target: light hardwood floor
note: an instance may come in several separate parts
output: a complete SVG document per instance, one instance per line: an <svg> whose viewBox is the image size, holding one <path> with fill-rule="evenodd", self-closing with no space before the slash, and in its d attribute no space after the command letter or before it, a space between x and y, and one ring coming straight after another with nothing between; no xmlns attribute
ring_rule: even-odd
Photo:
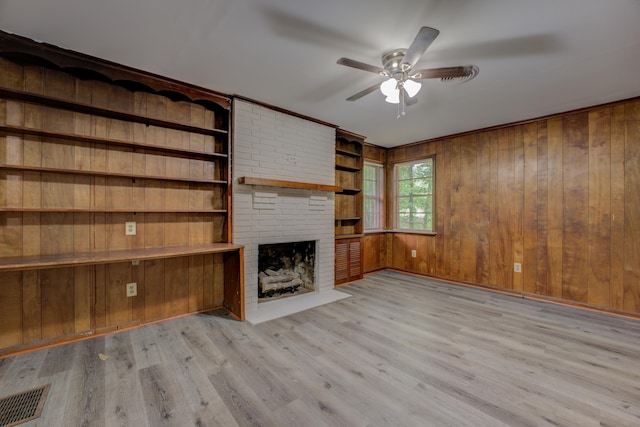
<svg viewBox="0 0 640 427"><path fill-rule="evenodd" d="M23 425L50 426L162 426L538 426L543 425L592 426L640 426L640 321L498 294L389 271L368 275L363 281L340 288L354 297L255 326L233 320L220 313L190 316L90 340L0 360L0 397L51 382L52 387L41 419ZM98 354L110 357L102 361Z"/></svg>

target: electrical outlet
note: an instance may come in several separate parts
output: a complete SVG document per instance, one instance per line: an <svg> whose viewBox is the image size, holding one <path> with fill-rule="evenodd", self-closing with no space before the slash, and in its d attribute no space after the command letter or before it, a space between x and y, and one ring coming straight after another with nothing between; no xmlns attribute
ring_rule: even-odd
<svg viewBox="0 0 640 427"><path fill-rule="evenodd" d="M515 263L514 264L514 272L516 272L518 273L522 272L522 264L517 262Z"/></svg>
<svg viewBox="0 0 640 427"><path fill-rule="evenodd" d="M135 282L131 282L133 283L127 283L126 286L126 296L129 297L133 297L137 296L137 283Z"/></svg>
<svg viewBox="0 0 640 427"><path fill-rule="evenodd" d="M416 250L412 250L411 253L411 255L414 259L417 255L417 254Z"/></svg>
<svg viewBox="0 0 640 427"><path fill-rule="evenodd" d="M125 235L130 236L135 236L137 231L136 222L125 222Z"/></svg>

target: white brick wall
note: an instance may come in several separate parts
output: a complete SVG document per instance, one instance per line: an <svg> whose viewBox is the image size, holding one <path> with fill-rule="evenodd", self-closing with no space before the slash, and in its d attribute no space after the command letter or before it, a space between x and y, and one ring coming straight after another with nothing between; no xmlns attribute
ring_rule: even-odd
<svg viewBox="0 0 640 427"><path fill-rule="evenodd" d="M244 176L331 185L335 183L335 130L329 127L271 110L248 102L234 100L233 166L233 243L245 245L245 303L247 312L257 309L258 244L262 244L312 240L316 241L316 272L315 285L317 294L334 289L334 194L329 192L246 185L239 184L238 179ZM312 293L295 298L291 298L293 304Z"/></svg>

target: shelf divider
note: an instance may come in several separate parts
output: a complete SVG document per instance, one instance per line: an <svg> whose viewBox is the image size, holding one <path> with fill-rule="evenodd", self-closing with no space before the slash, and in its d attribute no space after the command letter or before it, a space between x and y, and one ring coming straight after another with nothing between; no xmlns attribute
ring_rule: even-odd
<svg viewBox="0 0 640 427"><path fill-rule="evenodd" d="M105 264L137 260L150 260L204 254L230 252L239 250L244 246L228 243L212 243L201 245L162 247L156 248L87 252L72 254L46 255L27 257L10 257L0 258L0 271L13 271L29 269L40 269L62 267L70 267L86 265Z"/></svg>

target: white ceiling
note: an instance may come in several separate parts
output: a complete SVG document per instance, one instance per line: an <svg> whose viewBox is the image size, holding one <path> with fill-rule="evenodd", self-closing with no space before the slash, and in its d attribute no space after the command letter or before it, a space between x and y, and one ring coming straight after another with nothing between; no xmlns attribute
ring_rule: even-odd
<svg viewBox="0 0 640 427"><path fill-rule="evenodd" d="M366 136L368 142L387 147L541 116L640 95L640 0L627 0L215 0L0 0L0 30L10 32L229 94L236 94L322 120ZM384 78L373 74L335 64L337 59L346 57L379 66L382 51L409 45L421 26L435 27L441 33L415 67L425 68L475 64L481 69L477 78L463 84L446 84L434 79L424 82L418 104L409 108L406 116L396 120L396 106L385 103L382 93L375 92L353 103L344 99Z"/></svg>

